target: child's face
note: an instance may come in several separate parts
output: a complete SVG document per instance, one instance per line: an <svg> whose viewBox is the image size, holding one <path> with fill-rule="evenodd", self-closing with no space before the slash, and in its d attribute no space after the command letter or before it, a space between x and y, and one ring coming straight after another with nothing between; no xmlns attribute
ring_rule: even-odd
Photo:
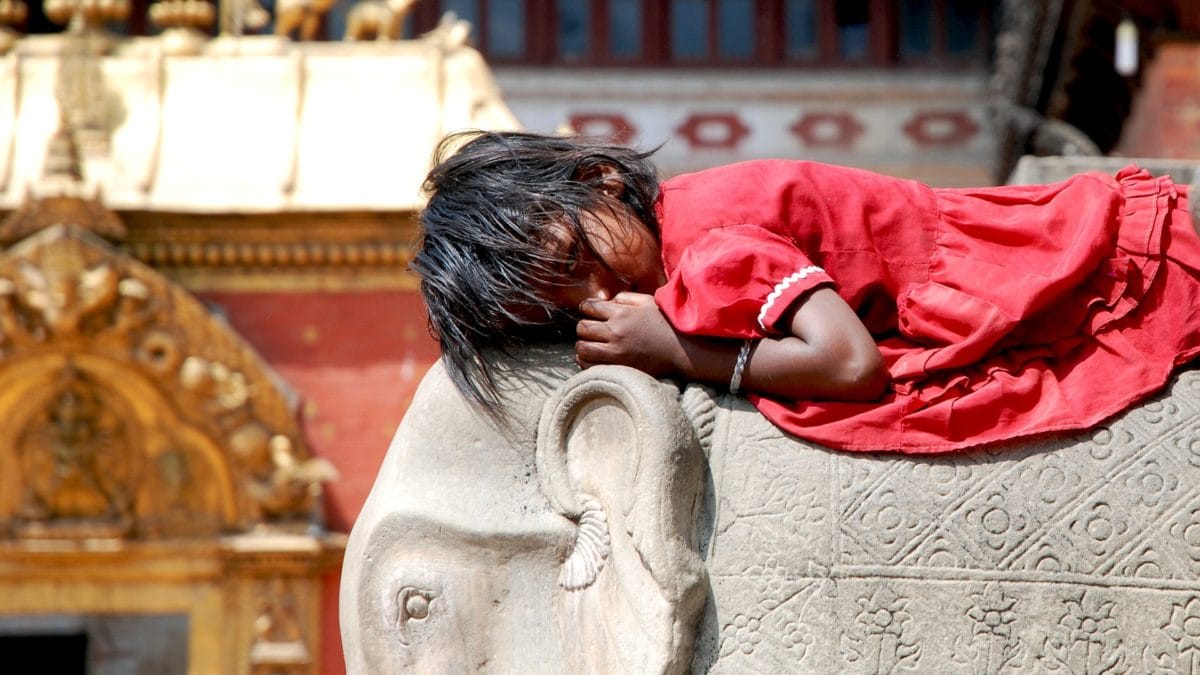
<svg viewBox="0 0 1200 675"><path fill-rule="evenodd" d="M562 309L574 312L586 300L612 298L621 292L652 293L666 282L659 244L649 228L625 206L615 209L602 208L585 214L581 222L591 248L577 240L576 234L564 226L555 231L550 245L552 254L571 261L564 270L563 285L552 289L549 299Z"/></svg>

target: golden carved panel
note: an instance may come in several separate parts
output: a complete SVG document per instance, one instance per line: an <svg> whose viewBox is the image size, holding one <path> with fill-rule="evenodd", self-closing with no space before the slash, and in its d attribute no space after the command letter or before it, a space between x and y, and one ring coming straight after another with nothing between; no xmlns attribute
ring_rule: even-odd
<svg viewBox="0 0 1200 675"><path fill-rule="evenodd" d="M188 616L188 673L317 673L320 666L321 575L339 564L345 537L324 531L318 516L322 482L333 477L332 465L309 454L295 416L293 395L252 349L228 326L180 286L85 229L56 224L0 252L0 518L0 615L59 614L182 614Z"/></svg>
<svg viewBox="0 0 1200 675"><path fill-rule="evenodd" d="M293 413L293 401L261 359L197 300L155 272L80 229L60 226L47 229L8 250L0 259L0 420L0 462L15 469L0 474L0 525L16 536L108 536L141 538L199 536L263 525L298 531L306 527L321 481L332 477L329 463L309 457Z"/></svg>

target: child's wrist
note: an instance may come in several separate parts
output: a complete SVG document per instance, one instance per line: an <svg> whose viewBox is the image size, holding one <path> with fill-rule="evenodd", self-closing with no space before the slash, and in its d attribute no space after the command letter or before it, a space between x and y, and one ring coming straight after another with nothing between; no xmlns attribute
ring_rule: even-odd
<svg viewBox="0 0 1200 675"><path fill-rule="evenodd" d="M744 370L747 362L752 345L752 340L745 340L741 345L735 361L728 388L730 393L736 395L740 394Z"/></svg>

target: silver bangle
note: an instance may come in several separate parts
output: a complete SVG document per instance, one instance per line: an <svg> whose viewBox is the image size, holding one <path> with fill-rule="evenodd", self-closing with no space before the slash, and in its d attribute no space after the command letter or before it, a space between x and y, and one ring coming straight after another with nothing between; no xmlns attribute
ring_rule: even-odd
<svg viewBox="0 0 1200 675"><path fill-rule="evenodd" d="M739 394L742 380L743 372L747 363L749 355L754 343L752 339L747 339L743 343L739 351L735 364L731 378L729 388L730 393L735 395Z"/></svg>

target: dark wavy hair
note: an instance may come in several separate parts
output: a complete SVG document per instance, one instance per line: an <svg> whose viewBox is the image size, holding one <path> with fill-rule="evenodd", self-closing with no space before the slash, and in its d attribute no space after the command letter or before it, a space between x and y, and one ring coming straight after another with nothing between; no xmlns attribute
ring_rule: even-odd
<svg viewBox="0 0 1200 675"><path fill-rule="evenodd" d="M589 211L626 208L658 235L654 208L660 186L649 153L575 137L550 136L531 133L472 131L453 134L442 141L435 155L435 165L423 184L429 200L420 217L423 228L417 254L409 267L421 276L421 290L428 312L430 331L440 344L444 363L454 384L468 400L495 416L502 401L494 365L485 356L486 350L511 355L514 348L574 338L575 308L556 307L547 297L547 290L573 282L565 272L572 261L550 251L549 241L566 226L576 246L591 249L580 218ZM606 192L614 180L620 181L620 189Z"/></svg>

